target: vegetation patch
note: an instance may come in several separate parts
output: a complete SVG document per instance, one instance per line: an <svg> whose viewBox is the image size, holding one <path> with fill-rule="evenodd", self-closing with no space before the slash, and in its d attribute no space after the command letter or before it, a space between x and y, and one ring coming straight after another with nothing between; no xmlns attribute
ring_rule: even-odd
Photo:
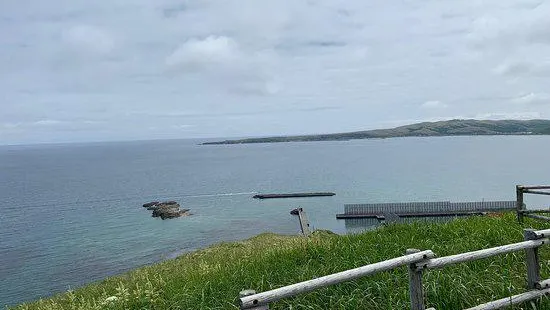
<svg viewBox="0 0 550 310"><path fill-rule="evenodd" d="M438 257L523 241L523 228L548 229L547 223L527 219L523 226L517 223L514 214L508 213L501 217L477 217L461 218L445 223L433 223L393 224L362 234L339 236L326 231L316 232L309 238L263 234L241 242L224 243L174 259L140 269L43 300L21 305L15 309L238 309L237 298L242 289L253 289L259 292L404 255L406 248L431 249ZM425 272L424 279L427 305L440 309L461 309L526 291L526 274L525 255L523 251ZM402 267L396 270L336 285L292 298L284 299L269 306L272 309L407 309L409 305L407 268ZM542 279L550 276L550 248L544 245L540 250ZM526 309L550 309L550 298L520 306Z"/></svg>

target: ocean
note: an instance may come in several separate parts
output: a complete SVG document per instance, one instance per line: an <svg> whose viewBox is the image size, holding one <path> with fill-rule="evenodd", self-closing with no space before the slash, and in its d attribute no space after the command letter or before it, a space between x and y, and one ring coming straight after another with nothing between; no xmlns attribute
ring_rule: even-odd
<svg viewBox="0 0 550 310"><path fill-rule="evenodd" d="M515 184L550 184L550 164L546 161L550 148L550 136L479 136L474 137L402 138L352 141L200 146L198 140L176 140L17 146L0 146L0 305L13 305L61 292L142 266L167 259L220 242L244 239L263 232L295 235L299 230L297 218L288 213L292 208L303 207L314 229L328 229L342 235L353 230L344 221L335 219L335 214L342 213L344 203L420 201L440 201L515 200ZM192 216L168 220L155 219L141 204L156 200L176 200L185 208L191 209ZM337 193L332 197L261 200L251 198L256 193L309 192L328 191ZM526 201L529 207L549 206L544 199L528 197Z"/></svg>

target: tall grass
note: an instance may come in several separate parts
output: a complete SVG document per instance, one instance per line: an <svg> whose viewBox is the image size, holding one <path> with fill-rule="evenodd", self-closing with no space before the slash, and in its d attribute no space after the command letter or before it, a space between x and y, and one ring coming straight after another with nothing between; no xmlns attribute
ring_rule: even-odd
<svg viewBox="0 0 550 310"><path fill-rule="evenodd" d="M403 255L407 248L431 249L439 256L443 256L522 241L522 227L547 228L548 224L537 221L527 221L523 227L516 222L512 213L499 217L475 217L459 219L446 223L419 223L390 225L377 230L356 235L339 236L321 231L309 238L263 234L246 241L222 244L155 265L141 268L129 273L46 299L18 306L17 309L237 309L237 297L240 291L248 288L263 291ZM460 309L526 291L526 270L524 252L509 254L426 272L424 278L427 304L438 309ZM402 267L395 270L318 290L272 304L270 309L405 309L409 308L407 269ZM540 252L543 278L548 278L550 269L550 248L544 245ZM526 309L550 309L550 302L544 300L522 305Z"/></svg>

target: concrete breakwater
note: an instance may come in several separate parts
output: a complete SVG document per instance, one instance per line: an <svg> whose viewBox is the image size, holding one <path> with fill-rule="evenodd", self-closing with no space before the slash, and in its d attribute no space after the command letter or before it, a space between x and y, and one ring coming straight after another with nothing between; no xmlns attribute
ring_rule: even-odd
<svg viewBox="0 0 550 310"><path fill-rule="evenodd" d="M272 194L258 194L253 196L253 198L258 199L266 199L285 198L290 198L311 197L316 197L329 196L333 196L337 194L330 192L310 192L308 193L294 193Z"/></svg>

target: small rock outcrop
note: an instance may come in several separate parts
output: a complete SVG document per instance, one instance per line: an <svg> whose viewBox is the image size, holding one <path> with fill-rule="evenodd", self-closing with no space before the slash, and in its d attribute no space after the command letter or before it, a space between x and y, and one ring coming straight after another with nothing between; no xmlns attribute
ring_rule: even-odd
<svg viewBox="0 0 550 310"><path fill-rule="evenodd" d="M190 209L180 209L180 205L175 201L167 201L163 202L153 201L155 202L150 202L143 205L145 209L152 211L152 217L159 217L164 220L165 219L175 218L178 217L192 215L189 213Z"/></svg>
<svg viewBox="0 0 550 310"><path fill-rule="evenodd" d="M147 209L148 210L154 210L159 203L160 205L160 202L158 201L153 201L155 202L151 202L143 204L143 207Z"/></svg>
<svg viewBox="0 0 550 310"><path fill-rule="evenodd" d="M154 206L160 203L159 201L155 201L151 202L143 204L143 207L146 208L151 207L149 206Z"/></svg>

